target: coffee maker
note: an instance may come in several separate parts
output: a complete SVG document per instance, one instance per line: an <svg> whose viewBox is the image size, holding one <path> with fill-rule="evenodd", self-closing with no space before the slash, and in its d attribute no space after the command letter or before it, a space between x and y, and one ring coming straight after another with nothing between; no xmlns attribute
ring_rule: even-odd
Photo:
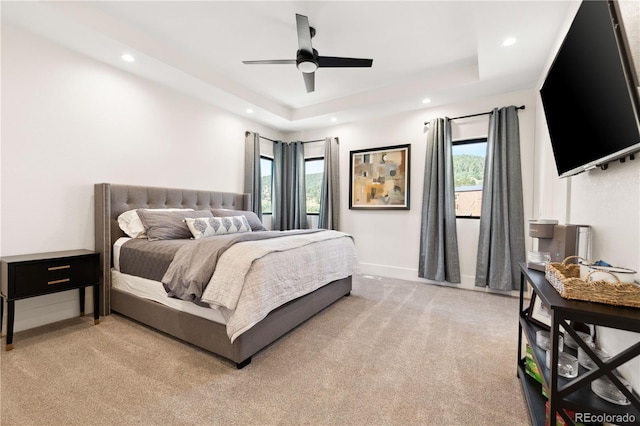
<svg viewBox="0 0 640 426"><path fill-rule="evenodd" d="M533 257L539 259L543 253L548 253L550 262L561 262L566 258L570 256L577 256L588 259L589 229L589 225L579 225L569 224L561 225L555 220L531 220L529 223L529 235L538 241L537 247L539 252L533 252ZM544 265L539 262L531 262L528 255L528 268L544 270Z"/></svg>

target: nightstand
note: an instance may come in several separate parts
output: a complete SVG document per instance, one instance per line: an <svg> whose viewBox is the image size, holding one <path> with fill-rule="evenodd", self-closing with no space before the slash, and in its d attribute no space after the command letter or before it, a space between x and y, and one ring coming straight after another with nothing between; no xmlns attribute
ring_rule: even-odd
<svg viewBox="0 0 640 426"><path fill-rule="evenodd" d="M7 324L6 347L7 352L13 348L13 332L15 308L14 304L16 300L60 292L79 288L80 302L80 315L84 316L85 300L85 287L93 285L94 324L99 324L99 253L88 250L66 251L10 256L0 258L1 272L1 295L3 300L0 304L0 330L2 325L4 302L7 301Z"/></svg>

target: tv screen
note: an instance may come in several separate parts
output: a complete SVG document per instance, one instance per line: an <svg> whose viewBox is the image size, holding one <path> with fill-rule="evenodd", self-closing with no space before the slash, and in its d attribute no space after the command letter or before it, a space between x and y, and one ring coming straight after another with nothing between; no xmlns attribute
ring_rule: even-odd
<svg viewBox="0 0 640 426"><path fill-rule="evenodd" d="M583 1L542 85L540 92L558 173L562 177L570 176L640 151L640 103L633 65L619 23L618 12L613 1Z"/></svg>

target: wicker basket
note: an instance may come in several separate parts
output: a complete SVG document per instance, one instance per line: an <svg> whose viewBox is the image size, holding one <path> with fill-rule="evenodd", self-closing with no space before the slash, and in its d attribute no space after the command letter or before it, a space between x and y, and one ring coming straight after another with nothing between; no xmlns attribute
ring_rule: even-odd
<svg viewBox="0 0 640 426"><path fill-rule="evenodd" d="M640 308L640 285L635 283L624 283L619 281L616 276L612 274L616 282L600 280L602 281L593 281L589 279L589 274L584 281L580 276L580 265L566 262L572 259L577 258L577 256L569 256L560 263L552 262L547 263L545 270L545 277L563 298L602 303L612 305L633 307Z"/></svg>

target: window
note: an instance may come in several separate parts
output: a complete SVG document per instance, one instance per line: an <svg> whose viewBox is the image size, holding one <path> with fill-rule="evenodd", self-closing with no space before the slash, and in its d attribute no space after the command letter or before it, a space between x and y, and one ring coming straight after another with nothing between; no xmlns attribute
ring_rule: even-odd
<svg viewBox="0 0 640 426"><path fill-rule="evenodd" d="M319 214L320 204L320 196L322 180L324 168L324 158L310 158L305 160L305 175L306 197L306 208L308 214ZM273 175L273 159L265 156L261 156L261 188L262 214L272 214Z"/></svg>
<svg viewBox="0 0 640 426"><path fill-rule="evenodd" d="M487 141L486 137L477 139L454 141L452 149L453 157L453 165L455 196L455 209L457 217L472 218L479 218L481 209L485 159L486 157Z"/></svg>
<svg viewBox="0 0 640 426"><path fill-rule="evenodd" d="M324 158L310 158L305 160L305 175L306 197L306 208L307 214L319 214L320 208L320 198L322 181L324 169Z"/></svg>
<svg viewBox="0 0 640 426"><path fill-rule="evenodd" d="M272 205L273 183L273 159L267 157L261 156L260 162L261 174L261 189L262 211L263 214L272 214Z"/></svg>

